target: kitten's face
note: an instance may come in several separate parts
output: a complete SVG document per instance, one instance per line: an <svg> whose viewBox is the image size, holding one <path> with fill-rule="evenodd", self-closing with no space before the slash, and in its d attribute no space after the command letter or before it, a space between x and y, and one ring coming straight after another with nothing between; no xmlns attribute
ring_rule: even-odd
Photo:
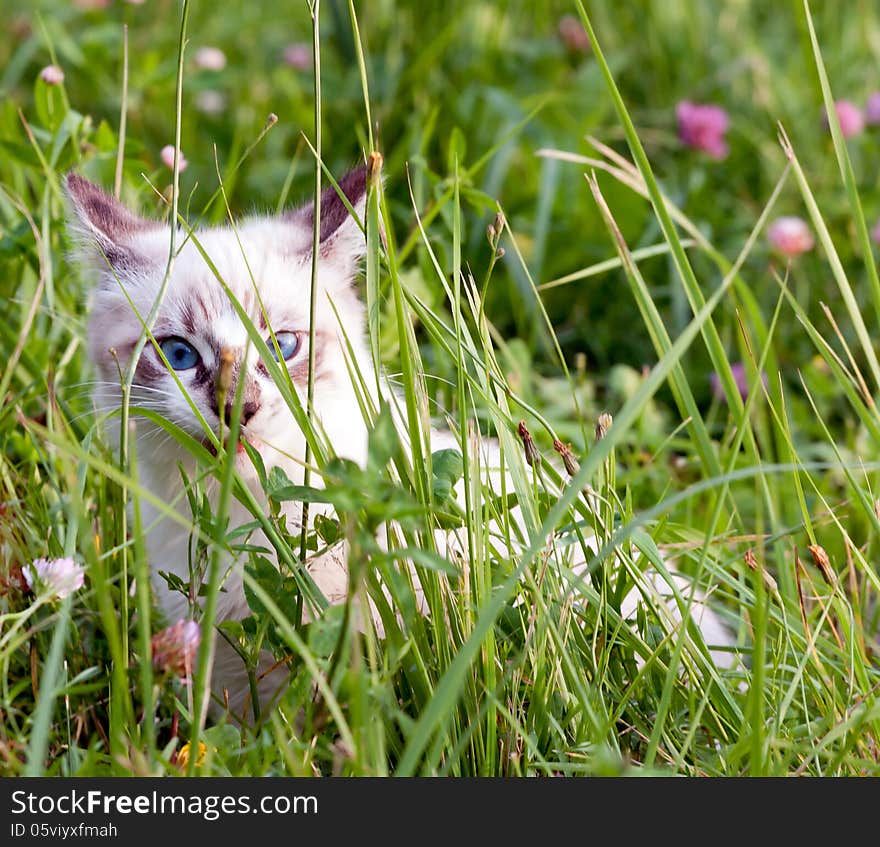
<svg viewBox="0 0 880 847"><path fill-rule="evenodd" d="M302 460L306 441L250 338L231 298L240 304L273 353L272 330L277 344L276 358L284 364L303 399L307 382L313 218L310 206L283 217L246 220L236 227L201 230L195 235L216 269L216 275L193 242L180 232L177 243L183 245L175 260L153 333L169 365L148 342L136 365L132 404L153 409L201 441L208 439L186 396L216 433L222 416L228 421L236 388L242 393L242 434L262 453L267 466ZM166 226L139 218L90 183L71 174L66 185L76 214L74 224L90 252L90 264L97 276L89 325L89 349L102 381L96 397L102 410L120 404L119 365L125 370L143 330L141 319L148 316L165 276L170 235ZM364 235L332 187L323 194L315 327L315 410L338 454L361 458L363 430L346 363L344 334L355 348L359 367L369 367L363 344L364 313L351 282L364 247ZM339 182L354 209L363 210L366 175L361 168ZM149 461L158 444L171 445L150 423L142 424L144 458ZM225 408L218 407L218 387L222 372L228 383ZM245 473L250 464L241 456L238 467Z"/></svg>

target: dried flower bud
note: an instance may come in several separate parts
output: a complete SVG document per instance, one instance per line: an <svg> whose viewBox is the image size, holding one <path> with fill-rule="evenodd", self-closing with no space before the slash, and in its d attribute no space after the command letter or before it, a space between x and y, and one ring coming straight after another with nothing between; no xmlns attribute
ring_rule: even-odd
<svg viewBox="0 0 880 847"><path fill-rule="evenodd" d="M36 594L52 599L63 599L84 586L84 570L83 566L76 564L72 558L61 558L52 560L38 559L22 568L22 573L28 587Z"/></svg>
<svg viewBox="0 0 880 847"><path fill-rule="evenodd" d="M774 578L761 566L759 566L757 559L752 549L746 551L744 558L745 563L752 571L756 572L760 571L762 579L767 589L774 594L778 592L778 586Z"/></svg>
<svg viewBox="0 0 880 847"><path fill-rule="evenodd" d="M595 433L597 442L606 436L612 425L613 421L611 414L606 412L599 415L597 420Z"/></svg>
<svg viewBox="0 0 880 847"><path fill-rule="evenodd" d="M506 220L503 212L498 212L491 223L487 227L487 237L490 244L493 248L498 248L498 244L502 235Z"/></svg>
<svg viewBox="0 0 880 847"><path fill-rule="evenodd" d="M823 577L828 585L832 587L833 589L837 587L837 576L832 567L827 553L824 548L818 545L809 545L808 548L816 565L821 572Z"/></svg>
<svg viewBox="0 0 880 847"><path fill-rule="evenodd" d="M553 444L554 449L562 458L565 469L568 474L573 477L579 471L579 464L570 445L565 445L558 439L554 439Z"/></svg>
<svg viewBox="0 0 880 847"><path fill-rule="evenodd" d="M370 151L367 166L367 179L368 185L374 187L378 186L384 161L383 155L378 151Z"/></svg>
<svg viewBox="0 0 880 847"><path fill-rule="evenodd" d="M495 258L500 260L506 254L506 250L502 247L498 247L495 252Z"/></svg>
<svg viewBox="0 0 880 847"><path fill-rule="evenodd" d="M218 399L224 398L228 395L232 382L233 370L235 358L234 350L228 348L221 349L220 363L220 367L217 379L216 388Z"/></svg>
<svg viewBox="0 0 880 847"><path fill-rule="evenodd" d="M277 123L279 119L276 113L270 113L269 114L264 125L264 130L268 130Z"/></svg>
<svg viewBox="0 0 880 847"><path fill-rule="evenodd" d="M540 464L540 454L524 421L520 421L517 430L523 444L526 460L529 465L534 467Z"/></svg>
<svg viewBox="0 0 880 847"><path fill-rule="evenodd" d="M151 641L151 647L153 666L156 671L182 677L191 677L201 638L200 625L195 621L183 619L173 625L162 630L154 635Z"/></svg>

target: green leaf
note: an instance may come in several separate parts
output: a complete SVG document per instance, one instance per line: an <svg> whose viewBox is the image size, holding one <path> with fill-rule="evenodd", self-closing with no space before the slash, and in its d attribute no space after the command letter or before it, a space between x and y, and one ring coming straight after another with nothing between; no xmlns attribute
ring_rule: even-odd
<svg viewBox="0 0 880 847"><path fill-rule="evenodd" d="M115 153L118 143L117 136L106 120L102 120L97 129L94 136L94 143L100 152L109 153Z"/></svg>
<svg viewBox="0 0 880 847"><path fill-rule="evenodd" d="M437 451L432 454L432 468L433 474L432 487L435 501L441 503L453 497L454 487L463 476L463 459L460 451L450 448Z"/></svg>
<svg viewBox="0 0 880 847"><path fill-rule="evenodd" d="M345 612L345 605L335 605L329 607L321 616L308 627L308 646L314 655L321 658L329 658L338 642L340 633L344 624Z"/></svg>
<svg viewBox="0 0 880 847"><path fill-rule="evenodd" d="M260 587L269 595L277 599L280 592L280 585L282 581L281 575L274 565L263 557L254 557L245 567L246 572L250 574ZM265 608L249 586L245 581L244 589L248 605L255 614L265 613Z"/></svg>
<svg viewBox="0 0 880 847"><path fill-rule="evenodd" d="M379 470L385 466L395 453L399 445L399 436L396 429L389 404L384 401L369 436L368 445L368 465L371 469Z"/></svg>
<svg viewBox="0 0 880 847"><path fill-rule="evenodd" d="M327 491L309 486L297 485L291 482L284 471L279 466L274 466L269 473L267 481L266 492L269 497L280 502L293 501L313 503L327 503L332 502L329 498Z"/></svg>
<svg viewBox="0 0 880 847"><path fill-rule="evenodd" d="M320 514L317 514L314 519L315 529L318 535L326 544L330 545L334 544L342 538L342 532L338 521Z"/></svg>
<svg viewBox="0 0 880 847"><path fill-rule="evenodd" d="M283 576L272 562L261 556L253 556L250 562L245 566L245 570L266 593L273 598L278 607L290 621L294 621L298 604L299 590L295 579ZM245 596L252 611L258 615L266 612L265 608L247 581L245 581Z"/></svg>
<svg viewBox="0 0 880 847"><path fill-rule="evenodd" d="M457 168L456 165L465 161L467 146L464 134L460 128L456 125L451 132L447 152L447 170L451 173L455 172Z"/></svg>
<svg viewBox="0 0 880 847"><path fill-rule="evenodd" d="M239 620L228 620L219 624L217 628L227 635L233 641L239 643L245 638L245 629L243 623Z"/></svg>
<svg viewBox="0 0 880 847"><path fill-rule="evenodd" d="M176 591L181 593L187 595L189 591L189 584L176 574L165 571L159 571L158 573L160 577L164 579L168 587L172 592Z"/></svg>
<svg viewBox="0 0 880 847"><path fill-rule="evenodd" d="M453 576L458 576L458 570L451 561L431 551L410 547L402 547L387 554L387 559L394 561L411 561L418 566Z"/></svg>

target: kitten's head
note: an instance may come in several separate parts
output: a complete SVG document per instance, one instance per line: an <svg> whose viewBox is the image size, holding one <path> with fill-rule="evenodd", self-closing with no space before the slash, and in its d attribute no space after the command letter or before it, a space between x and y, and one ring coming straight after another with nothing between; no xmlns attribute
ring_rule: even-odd
<svg viewBox="0 0 880 847"><path fill-rule="evenodd" d="M274 351L269 329L275 332L280 354L303 399L308 376L308 349L314 213L310 204L281 216L245 219L238 226L197 229L195 237L217 271L213 271L195 243L178 230L178 250L152 332L182 386L215 433L226 410L218 409L218 379L223 359L231 360L231 383L226 392L230 404L243 378L242 434L260 450L267 465L280 464L297 477L297 468L283 457L302 460L306 441L258 354L218 275ZM71 209L69 227L77 242L79 256L93 277L88 346L100 380L96 396L99 408L108 411L121 402L119 371L127 368L166 274L170 242L169 225L140 217L92 183L73 173L65 181ZM364 233L332 186L321 197L315 329L315 411L337 454L362 459L365 433L346 361L349 343L367 383L371 383L364 339L364 313L352 282L365 248ZM154 409L198 439L205 439L204 430L156 349L148 342L136 364L132 404ZM342 178L338 184L362 221L366 194L366 170L361 167ZM167 457L155 455L157 444L169 445L148 422L137 431L145 434L143 460L161 461Z"/></svg>

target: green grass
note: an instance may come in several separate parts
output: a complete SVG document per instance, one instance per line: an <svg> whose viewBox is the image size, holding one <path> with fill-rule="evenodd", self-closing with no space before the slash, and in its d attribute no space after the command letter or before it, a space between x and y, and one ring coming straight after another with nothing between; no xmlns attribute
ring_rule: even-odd
<svg viewBox="0 0 880 847"><path fill-rule="evenodd" d="M729 2L454 3L322 3L316 28L320 73L283 64L283 47L314 38L307 6L256 20L249 3L228 3L221 14L195 0L182 29L181 6L169 0L91 10L47 0L13 5L11 34L0 45L0 281L5 313L0 326L0 770L5 774L347 774L546 775L552 774L841 775L878 774L877 560L880 523L877 327L880 293L870 230L880 211L880 136L873 126L848 141L820 115L837 98L865 101L864 68L876 64L880 15L867 3L842 16L828 4ZM110 450L89 399L90 370L84 352L88 284L69 261L60 178L74 168L151 214L177 215L185 230L250 211L284 209L374 150L385 162L367 205L364 280L372 354L399 382L403 438L385 411L363 405L372 429L370 462L362 469L336 461L279 368L274 378L311 440L311 482L321 475L324 495L267 478L269 502L323 496L335 504L338 519L300 537L263 512L234 475L231 456L200 451L202 475L189 486L209 575L202 625L209 629L218 590L217 552L246 542L227 533L223 516L232 497L244 500L270 538L280 570L251 563L246 576L253 618L224 630L252 663L261 645L290 660L291 689L252 729L204 719L202 671L190 689L151 672L149 638L161 626L147 590L136 454ZM621 601L646 570L672 560L706 592L735 635L741 662L717 668L696 629L669 629L654 597L646 596L633 622L621 621ZM384 619L386 638L359 632L345 606L302 626L301 606L321 602L298 565L304 553L342 534L351 546L355 594L370 593ZM678 143L673 109L682 98L721 104L731 114L730 156L715 161ZM17 568L39 557L71 556L86 567L86 587L61 604L38 601L17 582ZM805 217L818 245L788 266L766 244L766 222L786 213ZM503 496L491 495L471 432L498 438L507 470ZM556 29L563 14L575 15L596 37L593 51L567 50ZM457 521L470 551L467 560L437 556L434 529ZM454 429L462 456L430 452L428 420ZM569 554L594 534L600 547L584 580L571 573ZM196 68L191 57L204 44L223 47L229 62L220 72ZM177 136L190 165L172 175L158 153ZM572 445L580 466L570 480L551 448L554 436ZM404 562L414 560L431 614L418 615ZM524 419L544 460L530 466L516 431ZM207 90L226 97L220 114L199 112L196 99ZM52 60L66 71L64 86L48 86L36 76ZM456 519L447 486L459 475L467 493ZM376 546L375 531L392 520L397 530L390 550ZM204 742L205 761L177 759L182 744ZM753 389L741 397L732 365L743 362ZM213 508L200 495L212 475L223 492ZM826 580L809 547L826 550L834 574ZM605 410L614 423L601 441L593 433ZM127 88L123 83L123 22L128 24ZM717 372L723 400L709 388Z"/></svg>

